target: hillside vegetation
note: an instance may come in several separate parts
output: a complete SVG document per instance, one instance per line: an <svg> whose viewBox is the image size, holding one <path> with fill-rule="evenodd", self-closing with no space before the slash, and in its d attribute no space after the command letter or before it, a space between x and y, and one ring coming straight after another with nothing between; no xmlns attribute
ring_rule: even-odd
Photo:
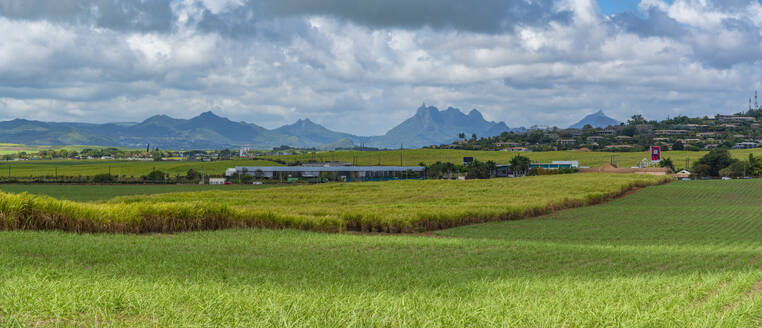
<svg viewBox="0 0 762 328"><path fill-rule="evenodd" d="M323 231L410 232L440 229L473 223L514 219L548 213L554 210L598 203L622 194L634 188L667 182L671 178L637 175L593 174L462 181L444 181L440 180L326 184L303 186L297 188L285 187L239 191L214 191L119 197L105 204L80 203L24 194L0 194L0 229L42 230L55 229L82 232L169 232L247 227L292 228Z"/></svg>
<svg viewBox="0 0 762 328"><path fill-rule="evenodd" d="M573 151L527 152L478 151L434 149L416 149L412 150L377 151L371 152L349 151L321 152L279 156L265 156L255 160L226 160L210 162L190 161L131 161L109 160L56 160L0 161L0 179L8 176L29 178L33 177L92 176L109 173L126 177L138 177L146 175L156 169L167 173L171 176L185 175L191 168L199 173L203 171L209 176L221 176L227 168L238 166L278 166L286 164L295 164L313 161L337 161L362 165L402 165L414 166L423 163L428 165L438 162L462 163L463 157L473 157L480 161L493 161L499 164L508 164L512 158L518 155L529 157L533 162L540 163L563 160L578 160L581 166L598 167L613 160L621 167L633 167L649 155L644 152L581 152ZM684 168L687 163L691 168L694 163L709 152L677 151L665 151L662 158L670 158L677 170ZM762 157L762 148L746 150L730 150L731 155L735 158L742 160L748 159L748 155L753 153L755 157Z"/></svg>
<svg viewBox="0 0 762 328"><path fill-rule="evenodd" d="M16 154L20 152L33 153L46 150L59 150L76 151L80 151L84 149L97 149L108 148L104 146L83 146L79 145L59 146L43 146L29 145L6 143L0 143L0 155L12 154Z"/></svg>
<svg viewBox="0 0 762 328"><path fill-rule="evenodd" d="M425 236L330 234L288 230L234 230L164 235L73 234L57 232L0 232L0 326L111 326L128 327L207 326L244 327L740 327L759 327L762 322L762 246L758 235L762 227L762 180L676 182L649 188L606 204L569 210L534 219L476 225L438 232L441 237Z"/></svg>
<svg viewBox="0 0 762 328"><path fill-rule="evenodd" d="M461 163L464 157L473 157L481 161L493 161L499 164L508 164L512 158L518 155L529 157L533 162L546 163L553 161L576 160L581 166L598 167L611 162L613 157L619 167L631 167L636 165L645 158L650 158L648 152L590 152L568 151L533 152L479 151L461 150L434 149L415 149L411 150L403 150L368 152L343 151L310 153L306 154L282 156L265 156L265 158L288 162L329 161L339 161L353 163L360 165L401 165L404 161L405 165L431 164L438 161L443 162ZM663 151L662 158L671 158L677 168L685 168L686 159L690 161L689 167L700 158L708 153L708 151ZM755 157L762 156L762 148L745 150L732 150L731 153L734 158L746 160L751 152Z"/></svg>

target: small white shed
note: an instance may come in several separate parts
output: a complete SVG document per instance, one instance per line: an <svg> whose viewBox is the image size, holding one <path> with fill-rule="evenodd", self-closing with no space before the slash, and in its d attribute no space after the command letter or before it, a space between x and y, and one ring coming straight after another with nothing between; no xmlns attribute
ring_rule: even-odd
<svg viewBox="0 0 762 328"><path fill-rule="evenodd" d="M225 184L226 180L225 178L209 178L209 184L212 185L221 185Z"/></svg>

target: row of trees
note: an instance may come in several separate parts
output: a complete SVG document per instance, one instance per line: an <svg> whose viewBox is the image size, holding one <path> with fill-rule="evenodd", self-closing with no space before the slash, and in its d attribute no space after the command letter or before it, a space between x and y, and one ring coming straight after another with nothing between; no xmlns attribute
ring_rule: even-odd
<svg viewBox="0 0 762 328"><path fill-rule="evenodd" d="M469 179L486 179L491 177L493 172L497 166L495 162L491 161L483 162L476 160L465 165L458 165L448 162L438 162L428 165L421 163L420 165L425 167L427 177L435 179L449 179L454 178L464 173Z"/></svg>
<svg viewBox="0 0 762 328"><path fill-rule="evenodd" d="M721 149L715 149L711 151L694 164L692 170L692 174L699 177L715 177L724 176L731 177L758 176L762 175L762 158L756 158L750 153L747 160L740 160L732 158L728 150L723 148Z"/></svg>
<svg viewBox="0 0 762 328"><path fill-rule="evenodd" d="M6 161L18 159L26 160L33 159L47 160L60 159L73 159L90 158L99 159L105 157L110 157L116 159L137 158L152 159L156 161L160 161L164 158L176 157L180 156L186 158L210 158L220 160L229 160L238 156L238 152L234 150L226 149L218 151L197 150L185 151L170 151L155 149L149 151L143 150L127 150L116 148L101 148L93 149L87 148L79 151L75 150L59 149L42 150L35 152L28 152L22 151L15 153L1 155L0 160L6 160Z"/></svg>
<svg viewBox="0 0 762 328"><path fill-rule="evenodd" d="M196 170L190 169L184 174L178 174L172 175L159 170L154 170L142 176L136 176L116 175L105 173L92 176L46 176L24 177L12 177L0 176L0 183L89 183L112 184L143 184L147 183L152 184L196 184L203 180L208 181L209 176L204 176Z"/></svg>
<svg viewBox="0 0 762 328"><path fill-rule="evenodd" d="M465 174L468 179L485 179L493 177L493 174L497 167L496 163L492 161L481 162L475 159L473 162L463 165L458 165L448 162L437 162L431 165L419 164L426 168L426 177L436 179L450 179L456 177L461 174ZM519 155L513 158L510 162L510 166L514 176L539 175L564 174L577 172L576 169L547 170L539 168L530 168L531 160L527 157Z"/></svg>

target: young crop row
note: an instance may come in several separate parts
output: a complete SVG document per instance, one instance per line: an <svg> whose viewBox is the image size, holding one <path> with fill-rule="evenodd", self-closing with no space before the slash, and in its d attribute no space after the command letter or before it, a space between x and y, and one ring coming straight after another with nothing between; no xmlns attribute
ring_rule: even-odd
<svg viewBox="0 0 762 328"><path fill-rule="evenodd" d="M0 326L118 326L141 327L201 326L374 327L378 326L475 327L695 327L759 327L762 319L762 207L762 179L676 182L647 188L632 195L599 205L558 212L535 219L474 225L435 232L448 238L315 233L251 229L191 233L168 237L164 235L84 235L38 232L0 232ZM404 207L428 202L435 196L411 195L416 190L426 190L440 199L436 205L477 206L466 199L492 198L493 190L503 188L505 203L518 196L510 190L524 190L537 200L538 190L554 196L573 189L586 193L622 186L627 176L593 178L580 174L566 177L569 187L545 178L492 180L488 183L428 184L334 184L314 190L290 187L292 205L328 202L317 191L334 197L341 188L350 188L357 195L331 199L337 208L363 201L367 207L388 201ZM264 195L220 192L216 201L236 207L272 200ZM186 193L150 199L159 202L185 198ZM392 188L400 191L384 196Z"/></svg>
<svg viewBox="0 0 762 328"><path fill-rule="evenodd" d="M516 219L546 214L556 210L600 203L636 188L668 182L671 178L640 175L578 174L577 175L464 181L409 181L366 183L331 184L238 191L212 191L121 197L102 204L81 203L25 194L0 194L0 230L60 230L78 232L105 232L128 233L172 232L250 227L269 228L288 228L330 232L351 231L395 233L428 231L482 222Z"/></svg>

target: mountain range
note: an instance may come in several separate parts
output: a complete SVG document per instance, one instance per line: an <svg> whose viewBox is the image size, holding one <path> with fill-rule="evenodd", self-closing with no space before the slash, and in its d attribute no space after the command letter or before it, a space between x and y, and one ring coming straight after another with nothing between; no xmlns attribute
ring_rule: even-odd
<svg viewBox="0 0 762 328"><path fill-rule="evenodd" d="M621 122L605 115L601 109L598 112L588 115L578 122L570 126L570 128L581 129L586 125L590 125L595 128L605 128L611 126L619 125Z"/></svg>
<svg viewBox="0 0 762 328"><path fill-rule="evenodd" d="M382 148L415 148L428 145L450 143L457 139L460 133L482 137L495 136L507 131L521 131L521 129L511 129L503 122L492 122L485 120L481 113L475 109L466 114L452 107L442 111L432 106L422 105L412 117L380 136L359 136L330 130L307 119L300 119L294 123L270 130L252 123L232 121L208 111L190 119L180 119L158 114L138 123L107 123L103 124L47 122L18 119L0 122L0 142L34 145L88 145L134 147L144 147L148 144L165 149L204 149L234 147L246 145L261 149L284 145L296 147L313 147L327 149L360 145Z"/></svg>

